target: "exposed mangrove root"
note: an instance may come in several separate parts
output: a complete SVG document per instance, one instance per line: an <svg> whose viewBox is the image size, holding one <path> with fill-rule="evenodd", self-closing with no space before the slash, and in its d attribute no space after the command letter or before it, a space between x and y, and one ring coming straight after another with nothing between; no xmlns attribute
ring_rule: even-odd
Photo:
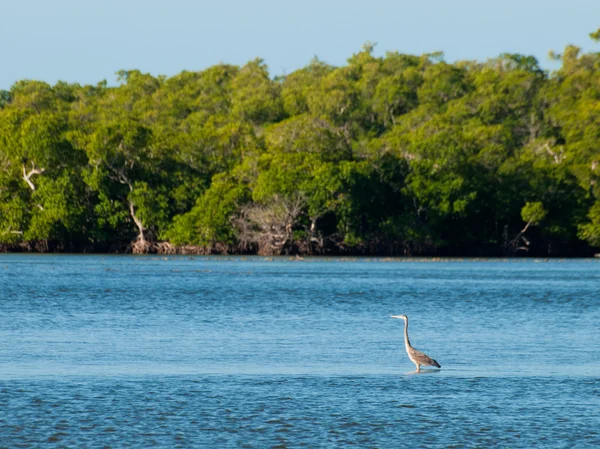
<svg viewBox="0 0 600 449"><path fill-rule="evenodd" d="M149 242L143 238L138 238L138 239L134 241L131 245L131 252L134 254L146 254L155 251L151 251L153 245Z"/></svg>
<svg viewBox="0 0 600 449"><path fill-rule="evenodd" d="M192 245L176 246L167 241L155 242L150 242L146 240L138 239L131 243L129 250L132 254L149 254L172 255L200 255L223 254L231 253L231 248L222 245L211 247L196 246Z"/></svg>

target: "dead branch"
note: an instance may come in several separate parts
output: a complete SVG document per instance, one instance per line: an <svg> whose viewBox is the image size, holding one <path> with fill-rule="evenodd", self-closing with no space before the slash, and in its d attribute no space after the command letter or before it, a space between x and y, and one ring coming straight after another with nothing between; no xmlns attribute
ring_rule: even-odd
<svg viewBox="0 0 600 449"><path fill-rule="evenodd" d="M41 174L47 169L43 168L38 168L36 167L34 162L32 161L31 160L32 168L28 173L26 170L25 164L23 164L22 169L23 174L22 178L28 185L31 189L32 191L36 191L36 187L31 180L32 175Z"/></svg>
<svg viewBox="0 0 600 449"><path fill-rule="evenodd" d="M238 237L241 246L247 247L251 244L257 244L259 255L279 255L283 253L285 247L293 243L293 228L298 217L302 212L305 202L304 197L298 194L295 198L287 199L275 198L271 204L265 205L253 205L242 209L241 213L234 223L238 232Z"/></svg>
<svg viewBox="0 0 600 449"><path fill-rule="evenodd" d="M5 234L12 234L19 235L23 235L23 231L17 230L11 230L11 226L9 226L7 230L2 232L3 236Z"/></svg>
<svg viewBox="0 0 600 449"><path fill-rule="evenodd" d="M133 191L133 184L130 179L126 176L124 167L117 168L107 161L104 161L105 165L112 171L115 176L116 174L116 178L112 178L123 184L124 184L128 186L130 191Z"/></svg>
<svg viewBox="0 0 600 449"><path fill-rule="evenodd" d="M549 144L549 142L546 142L545 144L539 147L538 147L537 151L539 152L543 150L549 155L550 155L556 164L560 163L564 160L565 156L562 152L557 152L552 149Z"/></svg>
<svg viewBox="0 0 600 449"><path fill-rule="evenodd" d="M532 219L526 223L524 228L520 231L514 239L509 242L510 247L513 248L513 251L516 252L520 250L528 251L531 243L524 235L527 230L532 223ZM518 246L521 242L525 246Z"/></svg>

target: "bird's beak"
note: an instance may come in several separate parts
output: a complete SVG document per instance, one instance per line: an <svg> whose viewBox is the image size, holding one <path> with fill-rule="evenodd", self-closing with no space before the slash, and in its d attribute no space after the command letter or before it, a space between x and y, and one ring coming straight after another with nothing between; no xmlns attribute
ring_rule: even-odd
<svg viewBox="0 0 600 449"><path fill-rule="evenodd" d="M403 317L399 316L391 316L392 318L396 318L400 319Z"/></svg>

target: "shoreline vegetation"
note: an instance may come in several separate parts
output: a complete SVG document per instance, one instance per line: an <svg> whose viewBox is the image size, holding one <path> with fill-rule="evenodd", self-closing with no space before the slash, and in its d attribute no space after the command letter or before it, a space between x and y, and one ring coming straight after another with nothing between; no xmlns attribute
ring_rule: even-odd
<svg viewBox="0 0 600 449"><path fill-rule="evenodd" d="M33 80L19 80L7 91L0 91L0 252L57 252L207 255L215 254L474 257L592 257L600 246L600 53L584 53L574 45L549 55L562 65L552 73L542 70L534 57L508 53L489 60L446 62L441 54L409 55L390 52L378 58L369 42L340 68L314 58L306 67L274 79L260 58L241 67L222 64L197 72L184 71L172 77L154 76L135 70L119 71L117 87L103 81L94 86L60 82L53 85ZM589 36L598 44L600 29Z"/></svg>

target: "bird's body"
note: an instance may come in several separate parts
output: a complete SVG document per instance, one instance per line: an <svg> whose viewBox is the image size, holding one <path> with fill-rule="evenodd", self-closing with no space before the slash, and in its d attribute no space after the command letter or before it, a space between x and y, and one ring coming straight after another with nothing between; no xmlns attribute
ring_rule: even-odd
<svg viewBox="0 0 600 449"><path fill-rule="evenodd" d="M409 341L408 332L408 317L405 315L391 316L394 318L403 319L405 323L404 328L405 347L409 358L416 366L416 371L420 373L420 366L433 366L438 368L442 368L441 367L438 362L431 358L425 354L413 348Z"/></svg>

